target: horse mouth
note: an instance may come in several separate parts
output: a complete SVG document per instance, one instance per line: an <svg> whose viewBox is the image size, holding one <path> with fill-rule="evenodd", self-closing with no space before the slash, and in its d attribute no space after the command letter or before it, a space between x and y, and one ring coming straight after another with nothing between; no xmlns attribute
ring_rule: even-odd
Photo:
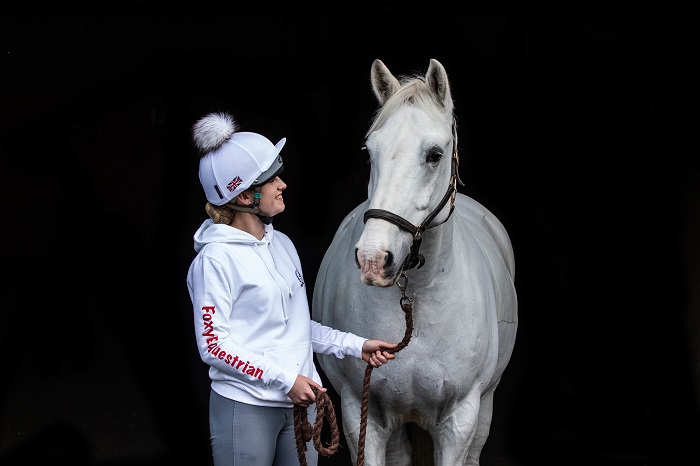
<svg viewBox="0 0 700 466"><path fill-rule="evenodd" d="M390 287L395 283L398 275L394 255L390 252L386 252L370 254L355 248L355 262L360 272L360 279L363 284L371 286L384 287Z"/></svg>
<svg viewBox="0 0 700 466"><path fill-rule="evenodd" d="M391 278L392 279L379 279L366 277L361 274L361 282L366 285L370 286L383 287L390 287L395 283L395 279Z"/></svg>

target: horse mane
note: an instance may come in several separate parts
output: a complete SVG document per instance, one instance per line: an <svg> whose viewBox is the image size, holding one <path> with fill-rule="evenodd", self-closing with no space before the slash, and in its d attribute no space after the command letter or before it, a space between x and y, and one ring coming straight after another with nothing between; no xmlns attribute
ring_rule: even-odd
<svg viewBox="0 0 700 466"><path fill-rule="evenodd" d="M400 107L404 105L414 105L425 110L433 118L437 120L444 120L447 125L456 123L445 119L444 107L438 102L434 98L423 76L415 75L416 76L400 77L401 86L382 106L377 109L369 128L365 136L366 137L378 128L381 127L391 114ZM454 116L450 115L451 119L454 120Z"/></svg>

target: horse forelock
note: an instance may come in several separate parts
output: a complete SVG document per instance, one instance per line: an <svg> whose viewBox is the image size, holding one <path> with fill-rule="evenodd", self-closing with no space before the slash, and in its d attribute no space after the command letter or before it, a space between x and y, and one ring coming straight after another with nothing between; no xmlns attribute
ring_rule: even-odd
<svg viewBox="0 0 700 466"><path fill-rule="evenodd" d="M379 128L401 107L407 105L412 105L422 109L433 119L437 121L443 120L447 125L452 125L453 115L447 112L447 108L440 102L436 101L434 97L426 83L424 78L420 76L416 76L411 78L405 78L402 82L401 86L377 111L365 136L366 137Z"/></svg>

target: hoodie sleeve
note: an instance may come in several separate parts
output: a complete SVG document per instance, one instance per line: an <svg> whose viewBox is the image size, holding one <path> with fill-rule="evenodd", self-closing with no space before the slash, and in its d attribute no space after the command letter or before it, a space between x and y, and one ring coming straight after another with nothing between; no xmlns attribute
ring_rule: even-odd
<svg viewBox="0 0 700 466"><path fill-rule="evenodd" d="M313 351L322 354L332 354L341 359L348 355L362 359L362 346L367 339L356 335L352 333L336 330L312 320L311 323L311 331Z"/></svg>
<svg viewBox="0 0 700 466"><path fill-rule="evenodd" d="M286 370L268 360L262 355L249 350L230 339L231 329L229 314L233 299L225 267L215 259L205 254L200 254L193 263L187 281L193 305L196 343L202 361L229 376L254 384L261 384L278 388L286 394L290 391L298 374Z"/></svg>

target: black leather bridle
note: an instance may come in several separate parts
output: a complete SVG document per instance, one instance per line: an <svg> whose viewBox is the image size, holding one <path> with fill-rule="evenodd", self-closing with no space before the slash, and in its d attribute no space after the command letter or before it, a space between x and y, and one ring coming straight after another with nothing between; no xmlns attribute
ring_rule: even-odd
<svg viewBox="0 0 700 466"><path fill-rule="evenodd" d="M454 209L454 202L457 191L457 181L462 187L464 184L460 178L458 170L459 162L456 133L456 124L453 124L453 152L451 164L451 174L448 189L440 202L434 210L425 218L421 224L415 226L402 217L389 211L381 209L368 209L364 214L363 219L365 223L370 218L383 219L407 231L412 234L413 238L409 254L402 264L401 271L409 270L415 267L419 268L424 265L425 259L419 252L423 231L440 225L449 219ZM450 200L450 211L447 217L444 221L434 225L428 226L430 223L446 204Z"/></svg>

